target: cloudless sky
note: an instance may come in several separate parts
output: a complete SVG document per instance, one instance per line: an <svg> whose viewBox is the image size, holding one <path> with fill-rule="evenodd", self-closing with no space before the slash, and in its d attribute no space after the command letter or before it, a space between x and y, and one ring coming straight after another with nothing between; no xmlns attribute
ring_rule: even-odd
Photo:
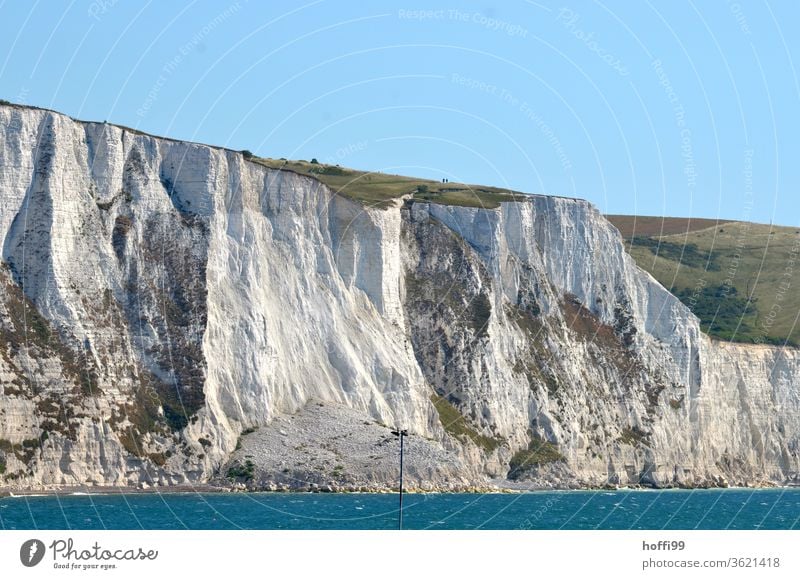
<svg viewBox="0 0 800 579"><path fill-rule="evenodd" d="M162 135L249 150L263 156L321 160L358 168L508 187L523 191L587 198L607 213L716 217L795 225L800 224L800 40L795 29L800 19L800 1L689 1L425 1L173 2L106 0L60 2L7 0L0 4L0 98L55 109L80 119L103 120Z"/></svg>

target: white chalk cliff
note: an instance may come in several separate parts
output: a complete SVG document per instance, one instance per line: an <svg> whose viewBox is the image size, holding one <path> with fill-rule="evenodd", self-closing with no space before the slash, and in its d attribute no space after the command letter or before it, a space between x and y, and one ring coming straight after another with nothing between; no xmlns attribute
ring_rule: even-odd
<svg viewBox="0 0 800 579"><path fill-rule="evenodd" d="M107 124L79 122L51 111L0 105L0 486L27 488L73 485L192 484L223 477L238 444L262 432L265 451L281 457L281 435L299 440L288 417L304 415L311 403L328 408L300 419L310 448L324 444L308 425L342 416L357 440L360 416L366 431L381 424L409 428L431 459L415 471L416 481L477 483L508 476L548 484L633 484L679 485L791 483L800 471L800 351L775 347L719 343L701 334L696 317L627 255L618 233L587 201L534 195L493 209L457 207L404 199L385 209L368 208L334 193L314 179L249 162L238 152L148 136ZM350 480L382 481L380 472L349 472ZM271 477L279 461L256 465L265 481ZM461 415L456 424L441 411L443 405Z"/></svg>

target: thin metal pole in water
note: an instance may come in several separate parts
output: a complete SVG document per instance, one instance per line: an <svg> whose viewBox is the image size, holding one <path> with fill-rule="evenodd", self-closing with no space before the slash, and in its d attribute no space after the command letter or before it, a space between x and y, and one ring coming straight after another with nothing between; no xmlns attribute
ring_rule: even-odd
<svg viewBox="0 0 800 579"><path fill-rule="evenodd" d="M403 510L403 469L404 447L404 440L405 432L403 431L400 435L400 476L399 499L399 530L402 530Z"/></svg>
<svg viewBox="0 0 800 579"><path fill-rule="evenodd" d="M399 496L399 508L398 529L402 531L403 511L403 479L404 441L404 437L407 436L407 430L402 430L398 429L392 432L394 435L399 437L400 441L400 473Z"/></svg>

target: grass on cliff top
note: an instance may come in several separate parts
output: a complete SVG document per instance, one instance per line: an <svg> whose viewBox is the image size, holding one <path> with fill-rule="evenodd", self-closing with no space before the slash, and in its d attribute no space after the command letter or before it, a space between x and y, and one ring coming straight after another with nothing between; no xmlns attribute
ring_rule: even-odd
<svg viewBox="0 0 800 579"><path fill-rule="evenodd" d="M442 204L492 209L498 207L501 202L519 201L525 194L500 188L484 186L476 186L460 183L444 183L437 181L376 172L361 171L334 165L291 160L250 157L250 160L273 169L285 170L312 177L320 181L337 193L366 205L382 208L390 206L394 200L406 195L412 195L414 199Z"/></svg>
<svg viewBox="0 0 800 579"><path fill-rule="evenodd" d="M718 222L712 220L645 218L637 217L634 231L632 218L625 216L607 216L626 239L626 248L641 268L647 271L691 309L701 321L701 329L712 337L738 342L800 346L800 291L800 228L775 226L734 221Z"/></svg>

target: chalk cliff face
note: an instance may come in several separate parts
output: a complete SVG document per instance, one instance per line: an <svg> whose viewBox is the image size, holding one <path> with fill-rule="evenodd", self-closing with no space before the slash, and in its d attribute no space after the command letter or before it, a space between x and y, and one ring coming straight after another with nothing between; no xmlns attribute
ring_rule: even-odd
<svg viewBox="0 0 800 579"><path fill-rule="evenodd" d="M257 481L274 481L290 470L295 482L313 467L286 463L302 447L326 446L321 437L352 437L345 453L330 449L343 463L361 453L346 481L390 484L396 473L369 467L381 430L396 424L408 429L430 463L412 466L412 481L478 483L509 476L542 484L722 484L793 481L800 469L800 352L770 347L720 344L701 335L696 317L629 258L615 229L587 201L535 196L490 210L399 200L389 209L370 209L335 194L316 180L245 161L240 153L144 135L106 124L83 123L43 110L0 105L0 486L187 484L223 478L244 448L264 449L263 461L256 460Z"/></svg>

